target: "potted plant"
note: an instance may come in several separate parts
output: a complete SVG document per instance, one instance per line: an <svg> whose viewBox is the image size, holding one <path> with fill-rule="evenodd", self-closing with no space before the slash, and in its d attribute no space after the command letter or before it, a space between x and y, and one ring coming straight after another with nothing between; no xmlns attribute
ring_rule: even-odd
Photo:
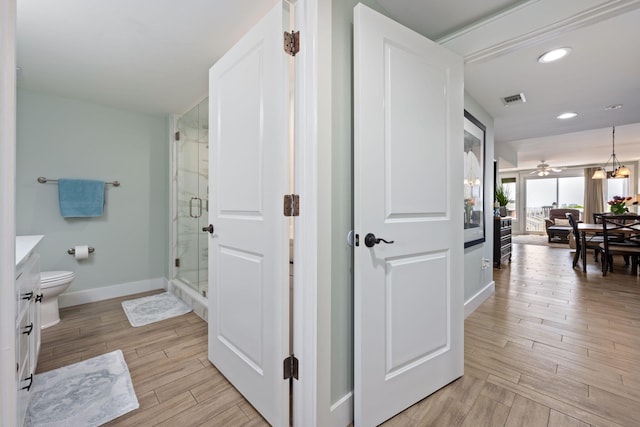
<svg viewBox="0 0 640 427"><path fill-rule="evenodd" d="M510 192L506 187L501 184L495 190L495 201L499 204L500 214L503 217L507 215L506 205L510 202Z"/></svg>

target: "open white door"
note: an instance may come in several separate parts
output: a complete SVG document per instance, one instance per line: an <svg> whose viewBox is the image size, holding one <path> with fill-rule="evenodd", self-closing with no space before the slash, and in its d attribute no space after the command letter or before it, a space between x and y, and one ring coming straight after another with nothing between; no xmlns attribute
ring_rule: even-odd
<svg viewBox="0 0 640 427"><path fill-rule="evenodd" d="M289 381L283 380L283 361L289 351L289 301L288 220L283 213L283 196L289 192L289 57L283 50L283 32L288 21L287 5L279 4L211 68L209 76L210 93L209 132L210 162L209 170L210 208L209 219L213 229L209 244L209 359L263 416L273 426L289 426Z"/></svg>
<svg viewBox="0 0 640 427"><path fill-rule="evenodd" d="M360 4L354 9L354 68L355 112L354 195L355 229L359 236L359 246L355 248L354 367L355 426L377 425L442 387L463 374L463 196L462 192L463 128L463 60L433 42Z"/></svg>

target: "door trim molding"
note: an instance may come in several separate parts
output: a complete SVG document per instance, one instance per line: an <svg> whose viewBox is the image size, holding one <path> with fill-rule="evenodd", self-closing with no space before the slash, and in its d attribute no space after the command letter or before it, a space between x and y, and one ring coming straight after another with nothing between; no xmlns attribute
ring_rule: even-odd
<svg viewBox="0 0 640 427"><path fill-rule="evenodd" d="M0 242L0 259L3 266L0 272L1 291L0 296L0 324L4 326L0 334L0 376L4 379L0 388L2 396L0 400L0 409L3 415L0 426L18 424L16 407L17 401L17 384L15 372L16 361L15 354L15 297L14 293L15 273L15 242L16 228L15 224L16 150L16 8L16 0L0 0L0 50L3 54L0 64L0 141L0 203L3 207L0 213L0 233L3 237Z"/></svg>
<svg viewBox="0 0 640 427"><path fill-rule="evenodd" d="M293 284L294 290L293 305L293 351L300 363L299 380L293 382L293 425L302 425L314 427L318 424L318 395L321 389L321 382L318 376L318 315L320 311L318 294L317 255L318 218L317 211L318 185L318 53L317 49L318 33L318 0L297 0L294 5L294 18L296 31L300 31L300 52L295 56L294 133L294 192L302 196L303 204L303 215L294 218L294 245Z"/></svg>

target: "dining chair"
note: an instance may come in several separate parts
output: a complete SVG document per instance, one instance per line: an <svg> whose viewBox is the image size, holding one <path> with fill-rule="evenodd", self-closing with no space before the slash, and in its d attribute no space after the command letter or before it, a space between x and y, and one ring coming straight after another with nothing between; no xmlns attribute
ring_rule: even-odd
<svg viewBox="0 0 640 427"><path fill-rule="evenodd" d="M613 255L620 255L624 256L631 260L632 272L637 275L638 269L638 263L640 256L640 240L637 239L640 234L640 221L637 216L633 217L628 215L610 215L606 216L602 216L603 232L604 241L599 245L602 252L602 272L605 277L608 271L613 273ZM616 237L623 240L611 240L610 237Z"/></svg>
<svg viewBox="0 0 640 427"><path fill-rule="evenodd" d="M582 244L582 240L578 230L577 222L572 213L567 213L567 217L572 228L574 237L576 244L576 252L574 256L573 263L573 267L575 268L578 262L581 252ZM600 245L604 240L604 236L589 236L586 240L586 249L594 249L594 258L596 263L598 260L598 254L601 250Z"/></svg>

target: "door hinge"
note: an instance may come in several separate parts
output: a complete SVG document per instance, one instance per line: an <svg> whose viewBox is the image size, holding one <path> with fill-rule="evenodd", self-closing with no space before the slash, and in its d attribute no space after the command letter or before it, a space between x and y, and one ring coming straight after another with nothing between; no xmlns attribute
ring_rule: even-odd
<svg viewBox="0 0 640 427"><path fill-rule="evenodd" d="M283 379L287 380L293 378L297 380L298 378L298 371L299 361L293 354L284 359L283 364Z"/></svg>
<svg viewBox="0 0 640 427"><path fill-rule="evenodd" d="M180 258L175 258L175 267L180 267Z"/></svg>
<svg viewBox="0 0 640 427"><path fill-rule="evenodd" d="M180 139L180 131L176 131L174 135L174 137L175 141L179 141Z"/></svg>
<svg viewBox="0 0 640 427"><path fill-rule="evenodd" d="M292 31L290 32L284 32L284 51L291 56L295 56L299 51L299 31Z"/></svg>
<svg viewBox="0 0 640 427"><path fill-rule="evenodd" d="M293 194L288 195L284 195L284 216L289 217L295 216L299 216L299 195Z"/></svg>

